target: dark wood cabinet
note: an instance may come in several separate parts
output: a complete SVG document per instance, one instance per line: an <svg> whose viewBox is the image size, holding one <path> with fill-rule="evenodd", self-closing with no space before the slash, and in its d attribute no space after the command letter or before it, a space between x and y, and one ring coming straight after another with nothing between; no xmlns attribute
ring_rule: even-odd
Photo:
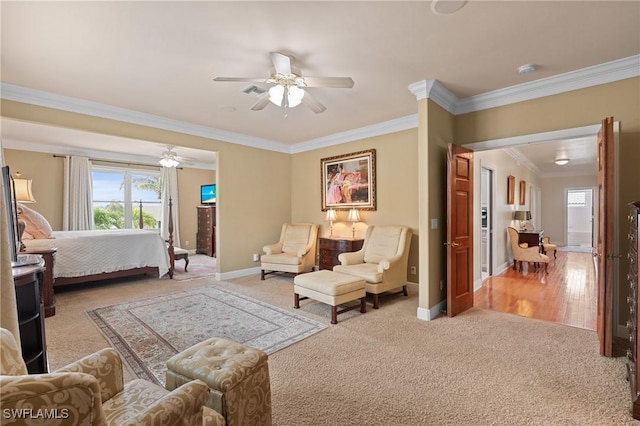
<svg viewBox="0 0 640 426"><path fill-rule="evenodd" d="M12 271L15 287L22 355L30 374L48 373L48 365L44 321L44 307L41 300L41 284L45 268L43 259L40 264L14 267Z"/></svg>
<svg viewBox="0 0 640 426"><path fill-rule="evenodd" d="M55 283L53 270L54 272L55 253L57 252L57 248L44 248L42 249L27 249L25 253L32 254L36 254L41 255L44 260L45 271L43 272L42 289L42 300L44 307L44 313L45 317L55 316L55 304L54 285Z"/></svg>
<svg viewBox="0 0 640 426"><path fill-rule="evenodd" d="M630 245L627 257L629 264L629 272L627 276L629 284L629 295L627 299L630 314L627 323L630 343L627 353L628 360L627 367L627 378L630 386L632 401L632 414L634 418L640 420L640 401L638 388L640 381L640 372L638 368L638 356L640 349L640 344L638 341L638 324L639 320L638 305L638 267L640 247L640 229L639 225L640 217L640 201L630 204L630 212L628 218L630 223L629 228L628 238Z"/></svg>
<svg viewBox="0 0 640 426"><path fill-rule="evenodd" d="M538 246L542 248L542 240L544 231L519 231L518 236L520 244L527 243L529 247L534 246Z"/></svg>
<svg viewBox="0 0 640 426"><path fill-rule="evenodd" d="M215 242L215 233L216 223L215 206L199 206L197 209L197 228L196 253L205 254L209 256L215 257L216 253Z"/></svg>
<svg viewBox="0 0 640 426"><path fill-rule="evenodd" d="M335 265L339 264L338 255L345 252L352 252L360 250L362 248L364 240L362 239L336 238L331 238L321 237L319 240L319 269L325 269L332 270Z"/></svg>

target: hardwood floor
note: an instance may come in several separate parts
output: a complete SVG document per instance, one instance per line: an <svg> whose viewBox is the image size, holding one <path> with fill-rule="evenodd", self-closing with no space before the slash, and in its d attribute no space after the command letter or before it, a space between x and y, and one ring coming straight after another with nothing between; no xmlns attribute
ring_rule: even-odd
<svg viewBox="0 0 640 426"><path fill-rule="evenodd" d="M558 252L555 261L552 253L548 268L549 274L544 273L544 268L536 271L533 265L523 265L523 273L510 268L502 274L491 277L484 281L482 287L474 293L474 306L523 316L596 331L597 301L595 271L592 255L588 253Z"/></svg>

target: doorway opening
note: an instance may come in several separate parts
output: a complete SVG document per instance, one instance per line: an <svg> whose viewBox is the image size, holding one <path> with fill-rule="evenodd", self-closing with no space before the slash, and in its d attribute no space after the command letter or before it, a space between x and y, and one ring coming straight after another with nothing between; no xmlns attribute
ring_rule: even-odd
<svg viewBox="0 0 640 426"><path fill-rule="evenodd" d="M483 281L493 274L493 246L492 242L493 228L493 212L492 208L493 202L493 187L494 171L486 167L481 167L481 198L480 202L481 206L481 280Z"/></svg>

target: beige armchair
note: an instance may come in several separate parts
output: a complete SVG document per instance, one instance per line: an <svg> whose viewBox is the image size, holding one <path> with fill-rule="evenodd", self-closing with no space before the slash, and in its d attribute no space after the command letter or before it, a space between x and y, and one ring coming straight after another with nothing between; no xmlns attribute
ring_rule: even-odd
<svg viewBox="0 0 640 426"><path fill-rule="evenodd" d="M373 295L373 309L379 309L379 295L402 286L402 293L407 297L407 265L412 233L408 227L402 226L369 226L366 233L362 249L356 252L342 253L338 257L341 264L335 266L332 271L359 277L365 280L365 291Z"/></svg>
<svg viewBox="0 0 640 426"><path fill-rule="evenodd" d="M525 243L520 244L518 232L515 228L507 227L514 260L513 268L522 272L522 262L529 262L533 263L538 267L540 263L545 263L545 273L547 271L549 260L548 256L540 252L540 246L534 246L530 247Z"/></svg>
<svg viewBox="0 0 640 426"><path fill-rule="evenodd" d="M203 405L210 394L206 384L198 380L192 381L171 392L153 383L142 380L135 380L124 384L121 358L115 350L109 348L97 352L52 373L28 375L20 349L13 336L8 330L0 328L0 411L3 416L3 424L19 425L48 424L81 425L141 425L145 426L160 425L197 425L222 426L226 423L222 415ZM42 418L49 418L52 423L43 422Z"/></svg>
<svg viewBox="0 0 640 426"><path fill-rule="evenodd" d="M299 273L312 271L315 267L316 249L318 225L309 223L283 224L278 243L267 245L263 247L265 253L261 257L261 280L265 280L265 275L277 272Z"/></svg>
<svg viewBox="0 0 640 426"><path fill-rule="evenodd" d="M546 236L542 238L543 248L543 253L547 255L547 252L553 251L554 257L555 260L557 257L557 245L550 242L550 237Z"/></svg>

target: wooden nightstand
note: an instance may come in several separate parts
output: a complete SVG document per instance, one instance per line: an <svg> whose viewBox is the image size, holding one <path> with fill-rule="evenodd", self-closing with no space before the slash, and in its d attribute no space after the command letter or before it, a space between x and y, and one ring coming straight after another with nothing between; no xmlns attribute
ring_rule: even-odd
<svg viewBox="0 0 640 426"><path fill-rule="evenodd" d="M341 238L333 237L328 238L326 237L319 237L319 270L325 269L332 270L334 266L339 264L338 255L342 253L358 251L362 248L364 240L362 239Z"/></svg>
<svg viewBox="0 0 640 426"><path fill-rule="evenodd" d="M41 288L42 300L44 307L44 316L49 317L55 315L54 274L54 269L55 253L57 252L57 248L45 248L41 249L29 249L20 253L37 254L42 256L44 260L45 271L43 273L42 286Z"/></svg>

